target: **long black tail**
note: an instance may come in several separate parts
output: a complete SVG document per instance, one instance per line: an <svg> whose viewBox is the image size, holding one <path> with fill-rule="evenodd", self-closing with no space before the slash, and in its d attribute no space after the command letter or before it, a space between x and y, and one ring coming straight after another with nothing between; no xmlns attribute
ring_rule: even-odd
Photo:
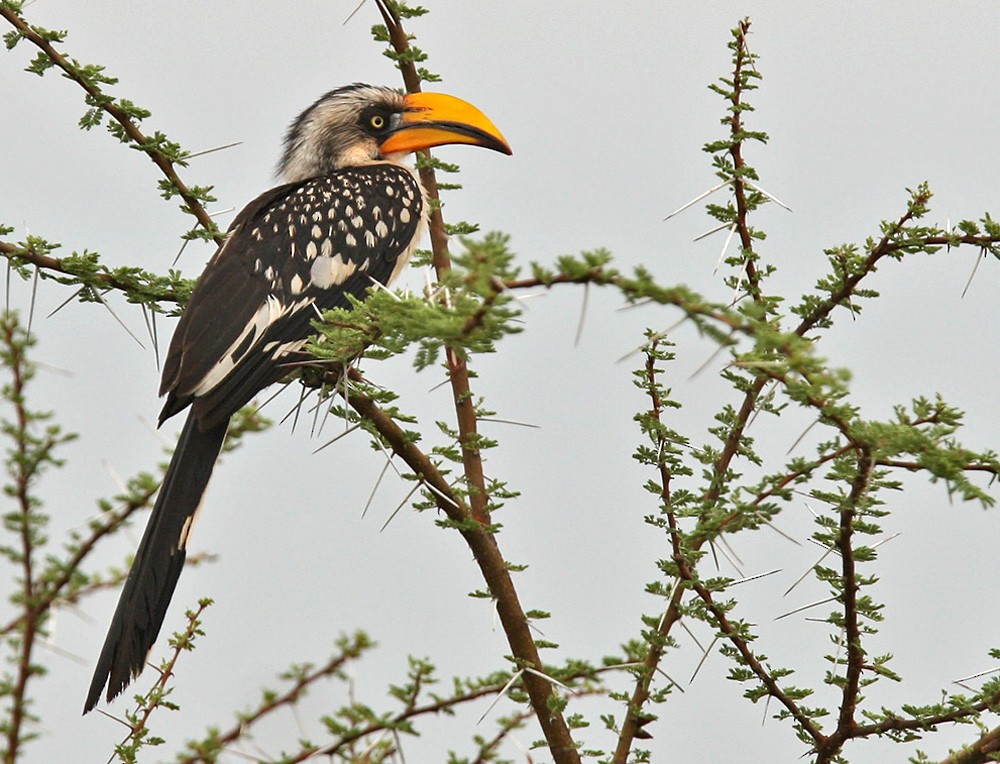
<svg viewBox="0 0 1000 764"><path fill-rule="evenodd" d="M166 474L112 620L94 674L84 709L84 714L95 707L107 681L107 700L111 701L141 672L149 651L156 639L184 563L187 539L225 437L228 421L205 431L200 430L193 414L189 414Z"/></svg>

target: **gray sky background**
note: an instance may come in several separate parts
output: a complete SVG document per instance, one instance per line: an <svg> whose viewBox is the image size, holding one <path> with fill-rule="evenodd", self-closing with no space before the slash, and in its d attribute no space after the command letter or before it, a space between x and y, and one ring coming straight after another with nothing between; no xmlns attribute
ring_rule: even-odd
<svg viewBox="0 0 1000 764"><path fill-rule="evenodd" d="M759 250L781 269L774 283L796 297L826 269L822 249L877 234L879 221L903 213L908 188L928 179L935 194L931 223L999 213L997 144L1000 5L990 2L837 3L479 2L427 2L433 13L409 24L447 91L478 104L507 135L514 157L452 146L436 153L463 166L464 191L446 197L446 217L508 232L522 263L607 246L623 269L643 262L663 283L683 282L717 300L729 295L714 267L723 238L691 241L715 225L698 206L665 223L662 217L716 182L701 145L722 135L723 102L705 86L729 71L729 29L749 14L763 79L748 126L770 133L771 143L748 150L763 185L795 211L769 206L752 221L769 234ZM384 461L358 433L315 455L311 452L340 426L330 421L321 439L285 426L252 440L218 467L192 548L220 553L220 562L184 574L160 639L181 625L183 609L205 595L215 598L198 651L182 659L176 696L184 710L154 716L154 730L174 743L223 726L292 662L324 660L338 633L365 628L381 646L352 670L356 697L385 708L385 684L403 680L407 653L436 660L442 678L500 670L507 647L488 603L465 595L482 584L461 539L434 527L432 517L405 510L379 530L410 487L390 476L360 516ZM620 357L641 343L643 327L666 328L678 318L676 311L646 308L623 312L615 295L591 290L581 342L574 347L583 291L565 288L525 302L525 329L492 357L476 358L476 390L500 416L541 426L490 428L503 444L488 455L487 470L524 494L500 518L507 558L531 566L516 578L525 607L552 611L544 636L563 645L558 654L599 660L640 630L639 614L659 612L662 604L642 592L668 542L641 519L656 509L640 486L648 477L630 457L639 438L631 416L645 405ZM242 146L194 160L184 179L214 185L219 208L240 207L270 185L285 127L302 108L334 86L354 81L399 85L398 75L367 32L378 16L369 3L346 22L356 2L36 1L25 10L31 22L71 31L64 50L122 79L113 92L152 110L146 131L161 130L193 151L241 140ZM80 89L52 73L41 79L20 71L36 53L26 44L1 56L0 220L77 250L99 250L108 262L168 269L188 221L157 197L155 167L105 134L74 128L84 109ZM871 283L884 294L854 322L844 315L819 352L853 371L855 400L872 419L916 395L940 393L970 414L962 440L973 449L996 444L1000 393L995 309L1000 263L985 261L965 298L960 297L977 255L965 250L883 267ZM868 695L872 704L931 703L957 678L995 667L986 650L999 645L997 609L996 513L949 503L943 486L894 496L878 570L887 619L869 649L894 653L903 684L878 683ZM125 477L152 468L182 423L179 416L156 435L158 373L152 351L138 347L104 310L73 304L43 320L69 293L42 283L36 308L37 360L70 373L42 372L32 400L83 437L64 452L68 465L44 485L54 542L95 512L94 500L118 491L109 471ZM651 727L656 761L796 761L803 752L787 725L768 719L724 678L730 664L714 653L689 685L701 653L684 633L662 668L684 684ZM53 643L81 660L53 655L50 674L36 684L43 723L25 761L104 761L124 730L101 715L78 715L117 595L108 593L56 618ZM766 531L735 538L744 574L783 571L743 589L740 617L763 625L757 647L778 664L795 666L799 685L819 685L831 647L826 626L779 614L827 596L813 579L781 595L820 555ZM728 392L716 379L723 357L692 378L714 349L683 329L669 383L686 406L673 426L701 438ZM402 393L401 407L432 421L451 412L438 369L418 375L403 358L364 365L370 377ZM408 762L441 761L449 748L467 756L472 734L493 734L484 702L457 719L431 722L420 739L404 741ZM298 722L286 714L255 742L271 756L295 736L324 740L317 715L344 702L340 684L315 689ZM752 432L778 461L810 421L794 411L780 420L759 418ZM975 735L967 726L915 744L936 760ZM851 762L901 760L904 752L874 740L847 750ZM814 526L801 502L785 511L778 526L804 543ZM122 560L142 531L137 527L98 555L104 565ZM212 251L192 245L178 266L196 276ZM114 303L133 332L146 333L138 309ZM265 410L279 419L298 396L292 390ZM9 302L26 309L31 285L17 282ZM598 722L583 739L608 748ZM400 285L420 288L424 275L414 269ZM516 736L524 746L540 736L533 725ZM706 627L692 627L704 645L712 639ZM598 721L599 703L581 704Z"/></svg>

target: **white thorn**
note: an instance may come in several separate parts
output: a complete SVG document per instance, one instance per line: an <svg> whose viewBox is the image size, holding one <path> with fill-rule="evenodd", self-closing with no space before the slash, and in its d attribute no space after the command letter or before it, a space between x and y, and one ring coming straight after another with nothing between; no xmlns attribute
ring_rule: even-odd
<svg viewBox="0 0 1000 764"><path fill-rule="evenodd" d="M391 460L388 460L383 466L366 502L362 512L362 518L366 517L366 515L381 483L387 471L392 464Z"/></svg>
<svg viewBox="0 0 1000 764"><path fill-rule="evenodd" d="M780 572L783 569L774 569L767 572L746 577L731 582L726 588L728 588L747 582L760 579Z"/></svg>
<svg viewBox="0 0 1000 764"><path fill-rule="evenodd" d="M700 194L671 213L666 216L663 220L666 221L695 204L706 197L730 184L732 180L726 180L719 184Z"/></svg>
<svg viewBox="0 0 1000 764"><path fill-rule="evenodd" d="M697 242L712 235L713 234L728 228L734 224L728 223L724 223L693 239L693 242Z"/></svg>
<svg viewBox="0 0 1000 764"><path fill-rule="evenodd" d="M486 417L479 417L479 421L484 422L490 422L514 425L519 426L537 429L542 427L539 425L514 420Z"/></svg>
<svg viewBox="0 0 1000 764"><path fill-rule="evenodd" d="M318 453L360 427L360 423L357 423L349 427L346 430L317 448L311 453L315 454Z"/></svg>
<svg viewBox="0 0 1000 764"><path fill-rule="evenodd" d="M371 282L376 288L377 290L381 290L386 292L394 297L397 301L401 301L401 298L384 284L380 282L373 277L369 274L366 274Z"/></svg>
<svg viewBox="0 0 1000 764"><path fill-rule="evenodd" d="M974 266L966 283L961 295L963 299L966 295L977 272L981 262L985 259L985 250L981 250L980 255L977 255Z"/></svg>
<svg viewBox="0 0 1000 764"><path fill-rule="evenodd" d="M744 184L758 191L776 203L783 208L790 212L793 212L791 208L776 197L758 185L745 181Z"/></svg>
<svg viewBox="0 0 1000 764"><path fill-rule="evenodd" d="M504 697L514 683L520 678L524 671L523 669L517 671L498 693L496 698L494 700L478 720L477 725L482 722L502 697Z"/></svg>
<svg viewBox="0 0 1000 764"><path fill-rule="evenodd" d="M901 535L901 531L894 534L872 545L871 549L876 549L880 546L888 542L893 540Z"/></svg>
<svg viewBox="0 0 1000 764"><path fill-rule="evenodd" d="M241 145L242 145L243 141L238 141L202 150L188 154L184 159L186 160L197 157L224 150Z"/></svg>
<svg viewBox="0 0 1000 764"><path fill-rule="evenodd" d="M960 684L963 682L974 679L991 674L995 673L1000 672L1000 667L997 667L977 673L958 679L952 681L956 684Z"/></svg>
<svg viewBox="0 0 1000 764"><path fill-rule="evenodd" d="M716 275L719 269L724 262L725 254L736 231L737 227L736 223L734 223L729 227L729 232L712 273L714 277Z"/></svg>
<svg viewBox="0 0 1000 764"><path fill-rule="evenodd" d="M831 553L835 550L831 547L826 550L824 554L803 573L784 593L783 596L787 596L795 588Z"/></svg>
<svg viewBox="0 0 1000 764"><path fill-rule="evenodd" d="M102 294L96 290L92 290L93 293L98 300L109 312L134 341L145 351L145 346L133 332L128 327L104 299Z"/></svg>
<svg viewBox="0 0 1000 764"><path fill-rule="evenodd" d="M811 603L792 610L781 615L775 618L775 621L783 619L789 616L812 608L824 604L837 600L837 596L832 596L827 598L820 600Z"/></svg>
<svg viewBox="0 0 1000 764"><path fill-rule="evenodd" d="M692 684L707 658L711 650L715 645L719 638L715 637L709 647L704 653L690 679L688 684Z"/></svg>
<svg viewBox="0 0 1000 764"><path fill-rule="evenodd" d="M399 512L408 502L415 492L420 488L421 484L420 482L416 482L414 486L406 495L403 499L390 515L380 529L382 533Z"/></svg>
<svg viewBox="0 0 1000 764"><path fill-rule="evenodd" d="M765 521L765 524L775 532L786 539L799 546L803 545L798 540L778 528L769 521Z"/></svg>
<svg viewBox="0 0 1000 764"><path fill-rule="evenodd" d="M574 342L574 346L578 347L582 336L589 299L589 290L590 284L588 282L584 284L584 288L580 314Z"/></svg>

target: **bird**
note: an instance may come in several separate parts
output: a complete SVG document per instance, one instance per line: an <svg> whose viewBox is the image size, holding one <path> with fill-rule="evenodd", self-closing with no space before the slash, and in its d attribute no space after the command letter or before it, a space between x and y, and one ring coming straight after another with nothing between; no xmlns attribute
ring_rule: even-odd
<svg viewBox="0 0 1000 764"><path fill-rule="evenodd" d="M363 299L374 285L390 285L410 259L427 225L429 203L417 172L403 161L408 154L444 144L469 144L511 155L507 140L478 108L451 95L426 92L404 94L392 88L355 83L329 91L307 108L289 125L278 170L283 183L259 195L236 216L218 249L206 265L177 324L162 369L160 396L166 396L158 424L188 408L188 414L128 574L99 656L84 707L84 715L96 706L105 687L109 704L141 672L158 635L183 566L189 536L226 435L229 419L261 390L285 377L314 331L312 322L325 310L352 305L349 298Z"/></svg>

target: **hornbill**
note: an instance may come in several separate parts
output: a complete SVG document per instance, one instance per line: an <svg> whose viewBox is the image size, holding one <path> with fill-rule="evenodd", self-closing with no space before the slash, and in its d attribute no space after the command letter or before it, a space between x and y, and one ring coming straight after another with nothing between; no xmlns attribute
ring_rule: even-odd
<svg viewBox="0 0 1000 764"><path fill-rule="evenodd" d="M311 322L327 309L350 306L349 295L362 299L374 283L389 285L409 260L426 225L428 202L415 171L401 162L411 152L450 143L472 144L510 154L510 147L495 126L476 107L451 96L433 93L403 94L389 88L355 84L328 92L303 112L289 128L279 169L285 183L260 195L236 216L223 242L205 268L176 327L163 368L160 395L167 395L158 423L191 407L112 619L83 710L94 709L106 684L109 702L140 673L157 636L184 563L186 543L233 414L265 387L283 378L313 331Z"/></svg>

